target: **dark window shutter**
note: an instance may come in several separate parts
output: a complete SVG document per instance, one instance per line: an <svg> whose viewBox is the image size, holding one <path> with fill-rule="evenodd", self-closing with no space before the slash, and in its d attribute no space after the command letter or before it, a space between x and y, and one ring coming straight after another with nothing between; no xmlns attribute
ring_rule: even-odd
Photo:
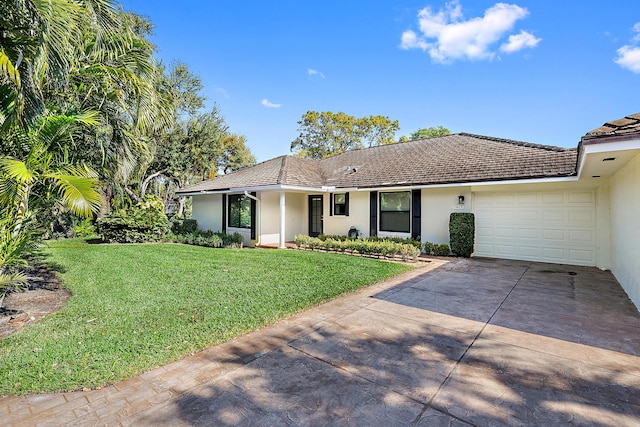
<svg viewBox="0 0 640 427"><path fill-rule="evenodd" d="M251 218L250 231L250 239L255 240L256 238L256 200L252 199L249 200L251 200L250 205ZM255 197L257 193L252 191L251 195Z"/></svg>
<svg viewBox="0 0 640 427"><path fill-rule="evenodd" d="M222 194L222 233L226 234L227 226L227 197L229 197L225 194Z"/></svg>
<svg viewBox="0 0 640 427"><path fill-rule="evenodd" d="M371 191L370 194L370 236L377 236L377 218L378 202L377 204L378 192L376 191Z"/></svg>
<svg viewBox="0 0 640 427"><path fill-rule="evenodd" d="M329 193L330 199L330 209L329 216L333 216L334 206L334 195L333 193Z"/></svg>
<svg viewBox="0 0 640 427"><path fill-rule="evenodd" d="M412 190L412 231L411 236L415 239L419 239L421 234L421 190Z"/></svg>
<svg viewBox="0 0 640 427"><path fill-rule="evenodd" d="M345 193L345 216L349 216L349 192Z"/></svg>

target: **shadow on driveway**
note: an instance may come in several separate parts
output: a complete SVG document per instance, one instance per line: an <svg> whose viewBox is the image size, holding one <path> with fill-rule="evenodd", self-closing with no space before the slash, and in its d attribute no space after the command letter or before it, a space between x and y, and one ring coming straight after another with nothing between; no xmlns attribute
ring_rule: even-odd
<svg viewBox="0 0 640 427"><path fill-rule="evenodd" d="M637 327L640 317L610 274L595 269L519 262L474 259L455 262L377 293L349 313L324 319L311 331L295 339L288 339L287 345L257 356L240 343L228 349L231 355L221 364L249 363L175 399L172 406L136 420L144 424L229 425L476 425L555 424L638 425L640 421L640 364Z"/></svg>

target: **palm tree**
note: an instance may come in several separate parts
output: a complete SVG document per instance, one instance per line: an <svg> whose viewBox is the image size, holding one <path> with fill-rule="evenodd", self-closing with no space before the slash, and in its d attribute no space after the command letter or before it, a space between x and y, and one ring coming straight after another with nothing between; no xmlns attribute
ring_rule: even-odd
<svg viewBox="0 0 640 427"><path fill-rule="evenodd" d="M73 67L76 58L73 54L85 23L92 22L99 44L111 30L114 22L114 0L50 0L46 1L24 0L0 1L0 129L5 130L17 122L24 124L34 123L37 118L44 110L43 84L64 85L69 70Z"/></svg>
<svg viewBox="0 0 640 427"><path fill-rule="evenodd" d="M13 142L24 146L27 152L23 159L19 159L6 156L0 158L0 250L0 304L4 296L4 291L10 286L19 284L25 280L25 276L14 270L24 263L24 259L36 245L41 233L37 232L38 222L33 220L40 211L62 206L79 215L90 216L100 208L101 198L97 190L98 182L95 172L86 166L69 164L64 157L57 154L53 147L71 144L83 127L97 125L95 112L70 116L41 116L33 126L27 129L14 127L10 137Z"/></svg>

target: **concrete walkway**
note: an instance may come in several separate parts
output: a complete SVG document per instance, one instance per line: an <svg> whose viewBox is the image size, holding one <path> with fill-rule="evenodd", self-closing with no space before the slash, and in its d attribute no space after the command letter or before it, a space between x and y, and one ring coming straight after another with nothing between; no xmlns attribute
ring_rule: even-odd
<svg viewBox="0 0 640 427"><path fill-rule="evenodd" d="M328 303L261 330L101 390L0 399L1 425L132 425L293 426L298 425L379 426L548 425L569 424L625 426L640 425L640 316L611 274L591 268L512 261L473 259L448 263L436 261L423 268Z"/></svg>

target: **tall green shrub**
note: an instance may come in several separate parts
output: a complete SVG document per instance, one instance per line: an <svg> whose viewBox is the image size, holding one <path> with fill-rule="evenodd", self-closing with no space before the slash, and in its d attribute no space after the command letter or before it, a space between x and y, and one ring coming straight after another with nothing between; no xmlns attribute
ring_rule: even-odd
<svg viewBox="0 0 640 427"><path fill-rule="evenodd" d="M96 226L97 231L104 241L122 243L136 243L161 241L169 230L169 222L164 211L164 206L163 201L153 196L145 196L144 200L136 205L132 208L120 210L102 218L98 219Z"/></svg>
<svg viewBox="0 0 640 427"><path fill-rule="evenodd" d="M474 241L475 221L473 213L455 212L450 214L449 228L451 249L454 254L464 257L470 257L473 251L474 245Z"/></svg>

